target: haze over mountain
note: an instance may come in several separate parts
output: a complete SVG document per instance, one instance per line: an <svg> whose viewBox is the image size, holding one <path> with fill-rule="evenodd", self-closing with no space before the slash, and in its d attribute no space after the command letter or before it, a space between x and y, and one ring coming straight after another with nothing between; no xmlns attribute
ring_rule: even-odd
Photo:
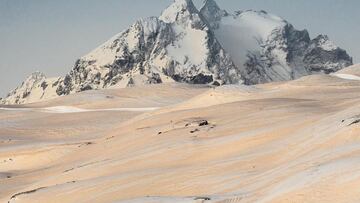
<svg viewBox="0 0 360 203"><path fill-rule="evenodd" d="M233 84L244 84L249 85L277 81L283 81L295 79L305 75L323 73L328 74L339 70L352 64L352 58L342 49L337 46L325 35L321 35L311 40L306 30L298 31L284 19L264 11L238 11L232 14L220 9L214 0L206 0L203 6L198 10L191 0L177 0L163 12L159 18L153 17L138 20L128 29L120 33L76 62L74 67L65 77L47 78L41 73L34 73L20 86L9 94L1 103L8 104L19 104L40 101L87 90L159 83L174 82L182 82L194 84L210 84L214 85Z"/></svg>

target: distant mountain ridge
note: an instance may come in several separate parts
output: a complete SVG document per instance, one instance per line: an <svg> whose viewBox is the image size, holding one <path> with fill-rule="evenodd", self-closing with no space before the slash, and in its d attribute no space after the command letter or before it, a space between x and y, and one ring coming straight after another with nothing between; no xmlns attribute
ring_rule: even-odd
<svg viewBox="0 0 360 203"><path fill-rule="evenodd" d="M6 104L16 104L29 103L88 90L115 87L125 87L135 85L152 84L168 82L183 82L193 84L210 84L214 85L233 84L245 84L249 85L269 82L290 80L311 74L323 73L328 74L339 70L352 64L352 58L342 49L337 46L325 35L321 35L311 40L306 30L298 31L289 23L281 18L263 11L238 11L233 14L221 9L214 0L205 0L200 10L196 8L191 0L177 0L161 13L161 17L152 17L138 20L129 28L115 36L93 51L77 60L72 70L63 77L53 78L47 78L41 73L32 74L24 83L9 94L1 103Z"/></svg>

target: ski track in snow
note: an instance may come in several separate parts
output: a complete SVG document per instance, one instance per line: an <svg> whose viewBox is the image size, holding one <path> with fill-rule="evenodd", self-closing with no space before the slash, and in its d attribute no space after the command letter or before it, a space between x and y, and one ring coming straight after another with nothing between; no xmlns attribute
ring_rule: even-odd
<svg viewBox="0 0 360 203"><path fill-rule="evenodd" d="M158 109L160 107L153 107L133 108L118 108L98 109L87 109L70 106L53 106L55 107L37 108L8 108L4 107L0 108L0 110L9 111L35 111L47 113L57 113L61 114L68 113L74 113L93 112L114 111L138 112L151 111Z"/></svg>
<svg viewBox="0 0 360 203"><path fill-rule="evenodd" d="M333 74L333 76L343 79L352 80L359 80L360 82L360 77L355 75L349 74Z"/></svg>

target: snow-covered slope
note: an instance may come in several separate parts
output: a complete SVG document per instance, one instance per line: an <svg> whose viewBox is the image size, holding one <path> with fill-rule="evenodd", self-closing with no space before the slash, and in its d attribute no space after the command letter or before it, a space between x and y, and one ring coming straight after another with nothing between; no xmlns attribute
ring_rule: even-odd
<svg viewBox="0 0 360 203"><path fill-rule="evenodd" d="M205 23L201 18L198 11L190 0L178 0L163 12L159 18L153 17L139 20L128 29L114 37L104 44L79 60L70 74L66 76L68 83L61 84L58 93L62 95L85 90L103 88L111 86L125 87L131 85L146 84L177 81L181 82L196 83L212 83L216 81L220 84L225 83L237 83L241 82L241 77L236 68L229 57L214 37Z"/></svg>
<svg viewBox="0 0 360 203"><path fill-rule="evenodd" d="M230 84L254 84L295 79L305 75L316 73L331 73L352 64L352 60L345 51L341 49L323 35L311 40L307 31L296 31L291 24L281 18L263 11L239 11L232 14L220 9L214 0L205 0L204 4L200 10L196 8L191 0L177 0L163 11L160 17L152 17L138 20L130 28L115 36L88 54L76 61L74 68L64 77L53 79L41 79L48 84L44 89L39 81L33 82L29 81L31 85L23 85L12 92L1 102L7 104L16 104L27 103L92 89L97 89L169 82L183 82L195 84L211 84L215 85Z"/></svg>
<svg viewBox="0 0 360 203"><path fill-rule="evenodd" d="M214 0L206 0L204 6L200 11L202 15L209 23L217 38L224 48L231 56L238 69L244 77L247 84L252 84L295 79L305 75L312 74L320 72L325 73L331 73L352 64L352 60L345 51L336 46L327 36L321 35L311 41L307 30L298 31L284 19L264 11L255 11L251 10L243 11L238 11L233 14L228 14L227 12L220 9Z"/></svg>
<svg viewBox="0 0 360 203"><path fill-rule="evenodd" d="M1 103L6 104L13 104L30 103L49 98L53 98L57 96L56 89L57 88L56 84L61 78L47 78L43 73L39 72L34 72L17 88L11 92L7 95L6 99L2 100Z"/></svg>

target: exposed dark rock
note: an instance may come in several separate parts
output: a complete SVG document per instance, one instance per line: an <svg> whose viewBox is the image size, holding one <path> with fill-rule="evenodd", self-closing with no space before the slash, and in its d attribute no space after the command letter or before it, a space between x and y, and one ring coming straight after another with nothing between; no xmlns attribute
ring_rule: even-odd
<svg viewBox="0 0 360 203"><path fill-rule="evenodd" d="M109 140L115 138L115 136L110 136L112 137L107 137L106 140Z"/></svg>
<svg viewBox="0 0 360 203"><path fill-rule="evenodd" d="M16 198L21 195L29 194L34 193L42 189L44 189L47 187L41 187L31 190L18 193L15 194L11 196L9 201L7 202L10 203L11 201L11 200Z"/></svg>
<svg viewBox="0 0 360 203"><path fill-rule="evenodd" d="M342 123L350 123L346 126L351 126L357 124L359 124L360 122L360 115L357 115L350 118L341 120Z"/></svg>
<svg viewBox="0 0 360 203"><path fill-rule="evenodd" d="M212 199L209 197L195 197L194 200L200 200L209 201Z"/></svg>
<svg viewBox="0 0 360 203"><path fill-rule="evenodd" d="M7 202L10 203L14 198L15 200L18 196L25 195L37 192L37 191L45 189L51 186L46 186L48 187L41 187L34 189L22 192L17 193L11 196L9 201ZM67 182L64 184L76 183L76 181L69 181L71 182ZM54 186L56 186L61 184L57 184Z"/></svg>
<svg viewBox="0 0 360 203"><path fill-rule="evenodd" d="M92 90L93 89L91 85L86 85L82 87L79 89L82 91Z"/></svg>
<svg viewBox="0 0 360 203"><path fill-rule="evenodd" d="M162 80L159 74L157 73L152 73L152 75L149 79L148 82L149 80L149 84L158 84L162 83Z"/></svg>
<svg viewBox="0 0 360 203"><path fill-rule="evenodd" d="M62 96L62 95L66 95L70 94L70 91L71 93L73 87L72 86L72 79L71 75L67 74L69 75L66 75L63 81L58 87L56 91L57 95Z"/></svg>
<svg viewBox="0 0 360 203"><path fill-rule="evenodd" d="M215 81L211 84L215 86L220 86L221 84L217 81Z"/></svg>
<svg viewBox="0 0 360 203"><path fill-rule="evenodd" d="M22 98L25 98L29 96L31 92L30 91L28 92L24 92L22 96Z"/></svg>
<svg viewBox="0 0 360 203"><path fill-rule="evenodd" d="M41 86L44 91L48 86L48 85L45 81L41 83Z"/></svg>
<svg viewBox="0 0 360 203"><path fill-rule="evenodd" d="M134 85L135 83L133 79L134 78L130 78L127 85L129 87Z"/></svg>
<svg viewBox="0 0 360 203"><path fill-rule="evenodd" d="M355 120L348 125L349 126L360 123L360 119L357 119Z"/></svg>
<svg viewBox="0 0 360 203"><path fill-rule="evenodd" d="M190 133L194 133L200 131L199 129L193 129L195 130L191 130Z"/></svg>
<svg viewBox="0 0 360 203"><path fill-rule="evenodd" d="M190 122L187 122L185 125L185 127L196 127L194 126L198 127L205 126L209 125L209 122L207 120L203 120L202 119L198 120L194 120Z"/></svg>
<svg viewBox="0 0 360 203"><path fill-rule="evenodd" d="M199 122L199 126L204 126L209 124L207 120L203 120Z"/></svg>
<svg viewBox="0 0 360 203"><path fill-rule="evenodd" d="M77 146L79 147L91 145L96 143L92 142L83 142L85 143L81 143L81 144Z"/></svg>
<svg viewBox="0 0 360 203"><path fill-rule="evenodd" d="M202 74L199 74L191 78L189 82L195 84L208 84L212 82L213 82L213 76L211 75L205 75L201 73Z"/></svg>
<svg viewBox="0 0 360 203"><path fill-rule="evenodd" d="M54 87L58 85L59 84L59 80L55 82L52 84L52 87Z"/></svg>

